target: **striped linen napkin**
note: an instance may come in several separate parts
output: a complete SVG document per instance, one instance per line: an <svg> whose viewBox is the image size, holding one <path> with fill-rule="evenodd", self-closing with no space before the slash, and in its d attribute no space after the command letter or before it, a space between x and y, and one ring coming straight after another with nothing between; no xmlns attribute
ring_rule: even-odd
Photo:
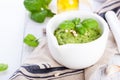
<svg viewBox="0 0 120 80"><path fill-rule="evenodd" d="M59 64L55 61L54 60L51 56L49 51L47 43L46 38L43 38L40 45L30 54L18 70L11 76L9 80L108 80L110 79L106 78L105 70L111 57L114 56L115 53L118 53L117 47L113 36L111 32L110 32L107 45L104 54L98 62L92 66L86 69L82 69L74 70L67 68ZM119 19L120 19L120 0L107 0L103 5L96 13L103 17L105 20L104 14L105 16L106 11L112 10L115 11L115 12Z"/></svg>

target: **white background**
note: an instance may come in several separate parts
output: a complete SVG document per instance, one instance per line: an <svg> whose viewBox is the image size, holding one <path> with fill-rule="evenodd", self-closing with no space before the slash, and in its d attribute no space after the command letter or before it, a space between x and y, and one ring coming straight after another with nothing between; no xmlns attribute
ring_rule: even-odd
<svg viewBox="0 0 120 80"><path fill-rule="evenodd" d="M20 65L21 58L20 55L21 57L22 42L23 44L22 40L23 36L24 24L24 13L23 0L0 0L0 63L7 63L9 66L8 70L4 72L0 72L0 80L8 80L8 79L13 73Z"/></svg>

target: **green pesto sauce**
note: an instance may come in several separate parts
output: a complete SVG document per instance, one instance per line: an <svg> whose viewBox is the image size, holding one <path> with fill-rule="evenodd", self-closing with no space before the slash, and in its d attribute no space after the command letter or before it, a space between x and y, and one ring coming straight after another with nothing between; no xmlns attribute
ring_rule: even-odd
<svg viewBox="0 0 120 80"><path fill-rule="evenodd" d="M61 23L55 31L54 34L57 39L59 45L67 44L78 43L76 44L81 43L85 43L90 42L100 37L101 35L101 30L97 21L91 18L87 19L84 19L81 23L80 18L76 18L72 20L66 20Z"/></svg>

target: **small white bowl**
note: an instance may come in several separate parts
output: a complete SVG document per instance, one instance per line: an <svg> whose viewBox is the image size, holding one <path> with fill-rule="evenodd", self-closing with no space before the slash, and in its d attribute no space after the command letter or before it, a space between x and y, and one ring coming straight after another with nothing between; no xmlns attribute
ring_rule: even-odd
<svg viewBox="0 0 120 80"><path fill-rule="evenodd" d="M69 68L74 69L82 69L90 66L96 63L100 58L103 54L106 46L109 30L107 23L105 22L103 18L102 18L96 14L92 13L89 13L77 11L73 11L69 12L65 12L54 16L48 23L46 28L47 36L48 46L51 53L51 54L56 61L61 64ZM93 41L87 43L77 44L71 44L59 45L55 36L54 37L54 32L60 23L64 21L65 20L70 20L75 18L78 17L81 19L89 18L93 18L93 19L97 20L102 30L102 35L97 39Z"/></svg>

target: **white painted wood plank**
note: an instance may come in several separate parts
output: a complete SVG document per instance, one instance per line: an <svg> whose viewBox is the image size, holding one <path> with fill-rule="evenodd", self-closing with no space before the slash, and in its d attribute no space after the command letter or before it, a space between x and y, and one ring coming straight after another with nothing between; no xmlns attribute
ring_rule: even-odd
<svg viewBox="0 0 120 80"><path fill-rule="evenodd" d="M8 70L4 72L0 72L0 80L8 80L8 79L13 73L20 65L21 53L22 45L23 31L24 25L23 27L24 21L24 9L22 4L23 0L1 0L0 3L0 63L7 63L9 66Z"/></svg>
<svg viewBox="0 0 120 80"><path fill-rule="evenodd" d="M24 37L28 34L33 34L34 35L38 38L42 39L43 35L43 31L42 33L44 27L45 29L46 27L46 26L49 20L49 18L46 19L44 23L37 23L31 20L29 16L28 15L30 14L26 13L26 17L25 21L26 19L25 30ZM22 63L28 55L35 49L24 44L23 46L22 59Z"/></svg>

